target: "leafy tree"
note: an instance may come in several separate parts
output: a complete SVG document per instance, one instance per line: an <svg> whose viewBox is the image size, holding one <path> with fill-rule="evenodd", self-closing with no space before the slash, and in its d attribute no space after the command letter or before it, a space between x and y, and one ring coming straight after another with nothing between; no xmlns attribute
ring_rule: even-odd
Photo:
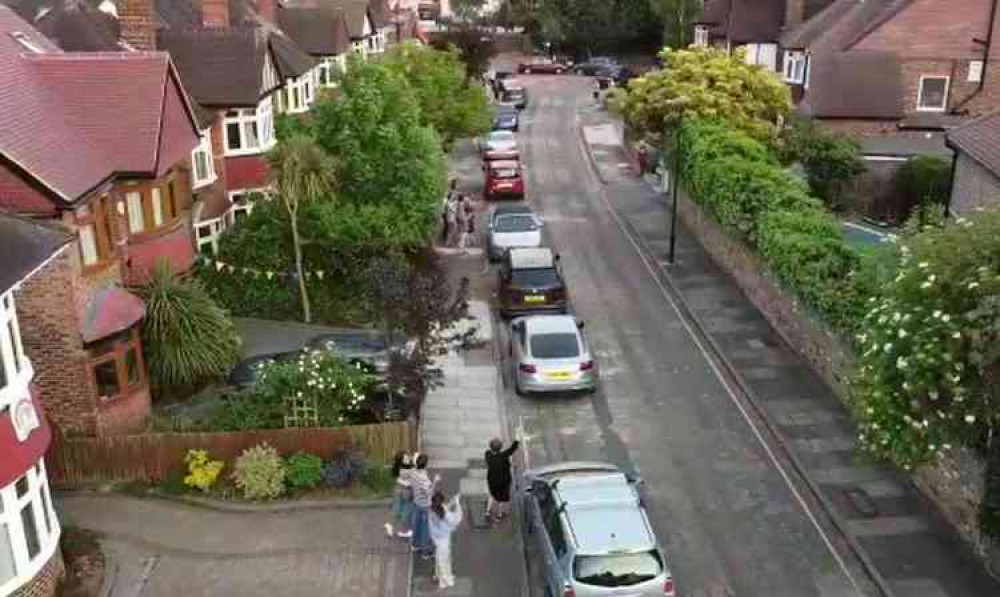
<svg viewBox="0 0 1000 597"><path fill-rule="evenodd" d="M335 188L335 165L332 159L322 151L312 138L300 134L283 141L269 155L270 169L274 190L288 214L297 282L301 300L303 320L307 323L311 322L312 316L303 265L302 240L299 229L299 215L301 206L307 202L322 200L332 201Z"/></svg>
<svg viewBox="0 0 1000 597"><path fill-rule="evenodd" d="M866 170L860 154L860 146L857 141L844 135L826 131L809 119L796 117L782 132L782 151L785 161L799 161L805 170L810 187L813 193L824 200L830 208L838 208L840 204L840 195L843 184Z"/></svg>
<svg viewBox="0 0 1000 597"><path fill-rule="evenodd" d="M605 52L619 53L634 50L644 51L657 46L660 42L662 23L650 0L537 0L533 2L520 3L512 11L537 46L550 43L558 50L584 59L594 54Z"/></svg>
<svg viewBox="0 0 1000 597"><path fill-rule="evenodd" d="M476 20L480 16L485 4L485 0L450 0L450 8L459 20L468 21Z"/></svg>
<svg viewBox="0 0 1000 597"><path fill-rule="evenodd" d="M699 47L682 50L665 49L659 54L664 62L664 68L631 81L626 89L617 89L612 98L612 108L623 116L628 125L644 135L658 137L668 126L673 126L682 118L720 119L762 141L774 142L777 119L786 117L790 108L789 89L773 74L759 66L746 64L742 50L729 54L723 50Z"/></svg>
<svg viewBox="0 0 1000 597"><path fill-rule="evenodd" d="M382 64L394 72L406 78L420 104L423 124L433 127L441 137L446 149L457 139L477 136L489 130L490 120L487 97L480 86L470 84L458 49L452 46L445 50L425 48L413 43L405 43L396 46L382 58Z"/></svg>
<svg viewBox="0 0 1000 597"><path fill-rule="evenodd" d="M229 371L239 358L240 340L228 313L218 305L198 282L178 278L164 260L157 265L147 285L137 290L145 300L147 313L143 323L143 349L149 368L152 385L164 391L189 389L220 376Z"/></svg>
<svg viewBox="0 0 1000 597"><path fill-rule="evenodd" d="M462 24L452 24L446 31L442 32L431 42L431 46L437 50L448 51L452 48L456 48L462 60L465 64L467 76L471 79L481 79L483 75L489 68L491 61L497 55L497 50L492 38L486 31L474 25Z"/></svg>
<svg viewBox="0 0 1000 597"><path fill-rule="evenodd" d="M677 49L685 48L692 43L695 24L702 14L702 0L651 0L653 6L663 23L663 43L665 47Z"/></svg>

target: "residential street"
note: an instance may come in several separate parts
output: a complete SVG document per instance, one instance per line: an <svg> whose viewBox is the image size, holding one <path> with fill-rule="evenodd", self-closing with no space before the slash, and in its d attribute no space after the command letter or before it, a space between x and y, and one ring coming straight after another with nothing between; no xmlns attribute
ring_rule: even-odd
<svg viewBox="0 0 1000 597"><path fill-rule="evenodd" d="M507 383L508 420L525 443L526 467L568 460L607 460L639 473L645 481L652 519L678 582L679 594L694 596L829 596L878 594L875 583L764 425L690 330L633 239L609 208L617 199L592 171L581 138L581 125L605 120L591 97L592 79L578 77L522 76L532 101L523 113L519 136L529 204L544 216L553 247L561 254L574 312L583 320L601 372L601 388L594 396L517 398ZM865 545L882 550L880 563L891 562L891 589L900 595L972 595L986 575L974 569L968 585L947 586L923 576L912 561L897 560L892 541L937 541L934 535L914 534L927 527L907 517L870 522ZM799 396L812 399L808 377L778 379L783 356L749 335L742 352L755 354L756 376L768 384L770 398L781 398L791 409ZM843 465L834 461L846 454L850 462L852 441L849 433L842 441L822 444L814 456L830 464L812 467L835 481ZM719 309L713 330L736 334L756 330L736 300ZM655 221L632 220L653 230L667 226L661 213ZM606 178L614 178L614 159L605 160ZM872 494L886 483L869 478ZM967 561L960 556L954 563L960 571ZM508 341L499 329L498 342Z"/></svg>

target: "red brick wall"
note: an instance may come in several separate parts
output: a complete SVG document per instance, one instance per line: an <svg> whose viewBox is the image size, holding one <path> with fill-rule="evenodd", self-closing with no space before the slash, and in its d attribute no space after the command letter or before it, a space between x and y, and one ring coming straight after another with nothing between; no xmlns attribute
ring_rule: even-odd
<svg viewBox="0 0 1000 597"><path fill-rule="evenodd" d="M136 390L128 395L100 403L98 417L98 436L122 435L140 433L146 430L151 410L151 398L148 386Z"/></svg>
<svg viewBox="0 0 1000 597"><path fill-rule="evenodd" d="M269 185L269 172L267 160L264 155L251 155L247 156L229 157L225 158L226 182L227 191L257 188Z"/></svg>
<svg viewBox="0 0 1000 597"><path fill-rule="evenodd" d="M54 204L40 191L30 185L22 178L9 169L6 165L0 163L0 208L20 213L50 214L55 212Z"/></svg>
<svg viewBox="0 0 1000 597"><path fill-rule="evenodd" d="M895 52L902 57L924 59L934 58L965 59L982 58L983 48L973 42L973 38L985 39L992 0L916 0L853 46L860 50L878 50Z"/></svg>
<svg viewBox="0 0 1000 597"><path fill-rule="evenodd" d="M175 272L186 272L193 264L195 252L189 212L183 215L177 225L167 231L130 239L128 249L128 280L130 284L144 284L160 260L166 258Z"/></svg>
<svg viewBox="0 0 1000 597"><path fill-rule="evenodd" d="M118 5L118 17L121 38L134 48L138 50L155 50L155 31L151 5L153 0L126 0Z"/></svg>
<svg viewBox="0 0 1000 597"><path fill-rule="evenodd" d="M24 282L16 297L22 341L27 355L33 362L35 373L34 383L40 391L43 404L49 418L62 433L72 435L95 435L98 431L98 415L96 403L96 393L89 369L89 357L83 346L78 327L75 290L77 284L73 263L72 247Z"/></svg>
<svg viewBox="0 0 1000 597"><path fill-rule="evenodd" d="M202 0L202 21L205 26L218 27L226 27L230 25L230 20L228 6L228 0Z"/></svg>
<svg viewBox="0 0 1000 597"><path fill-rule="evenodd" d="M57 590L65 575L65 569L61 551L57 548L51 558L33 579L12 593L10 597L51 597L57 594Z"/></svg>

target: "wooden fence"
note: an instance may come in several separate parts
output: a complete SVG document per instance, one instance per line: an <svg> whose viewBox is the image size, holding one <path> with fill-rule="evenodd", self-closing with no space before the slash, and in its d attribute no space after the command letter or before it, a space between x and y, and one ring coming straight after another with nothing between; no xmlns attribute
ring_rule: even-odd
<svg viewBox="0 0 1000 597"><path fill-rule="evenodd" d="M241 432L177 433L158 433L78 439L58 438L54 441L47 457L50 482L57 486L68 486L97 483L135 481L152 482L164 480L184 469L183 460L189 449L206 449L212 458L224 460L230 470L234 460L244 449L266 442L286 456L298 451L314 454L326 460L341 452L353 442L373 461L389 463L397 451L415 449L415 435L409 423L398 422L337 428L313 428L266 430Z"/></svg>

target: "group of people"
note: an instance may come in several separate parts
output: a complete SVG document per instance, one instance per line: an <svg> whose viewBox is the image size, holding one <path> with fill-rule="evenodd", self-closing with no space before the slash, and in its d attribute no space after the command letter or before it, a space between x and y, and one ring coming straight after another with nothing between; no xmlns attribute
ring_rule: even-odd
<svg viewBox="0 0 1000 597"><path fill-rule="evenodd" d="M434 576L441 590L455 585L451 559L451 536L464 519L460 492L449 498L438 488L441 478L437 473L432 478L427 469L428 459L427 454L400 452L395 455L392 471L396 481L392 510L393 522L386 522L385 527L388 536L409 539L413 551L428 559L432 556L435 560ZM485 515L489 521L501 522L508 514L513 480L511 458L520 445L516 440L505 450L501 439L492 439L485 453L489 497Z"/></svg>
<svg viewBox="0 0 1000 597"><path fill-rule="evenodd" d="M464 252L469 245L475 231L475 207L471 199L467 194L461 193L457 190L457 180L452 179L449 190L446 196L442 216L443 220L442 235L443 245L449 247L456 246Z"/></svg>

